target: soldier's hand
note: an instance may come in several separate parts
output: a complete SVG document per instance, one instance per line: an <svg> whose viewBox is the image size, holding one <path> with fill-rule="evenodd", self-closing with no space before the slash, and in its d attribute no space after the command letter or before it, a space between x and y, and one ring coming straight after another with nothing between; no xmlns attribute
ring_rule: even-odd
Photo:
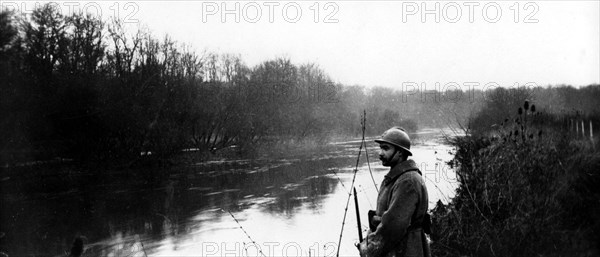
<svg viewBox="0 0 600 257"><path fill-rule="evenodd" d="M367 246L365 246L359 242L355 242L354 244L357 248L359 252L359 254L361 257L365 257L367 256L366 253L366 248L362 248L365 247Z"/></svg>
<svg viewBox="0 0 600 257"><path fill-rule="evenodd" d="M381 222L381 217L379 216L374 215L370 221L370 225L371 227L376 229L377 227Z"/></svg>

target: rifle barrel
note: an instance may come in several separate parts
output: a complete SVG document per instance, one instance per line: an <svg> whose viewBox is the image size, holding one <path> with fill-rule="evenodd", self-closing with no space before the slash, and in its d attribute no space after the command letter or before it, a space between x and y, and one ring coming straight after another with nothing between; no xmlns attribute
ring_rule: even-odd
<svg viewBox="0 0 600 257"><path fill-rule="evenodd" d="M357 222L358 229L359 241L362 242L363 240L361 225L360 214L358 202L357 193L355 186L353 189L355 205Z"/></svg>

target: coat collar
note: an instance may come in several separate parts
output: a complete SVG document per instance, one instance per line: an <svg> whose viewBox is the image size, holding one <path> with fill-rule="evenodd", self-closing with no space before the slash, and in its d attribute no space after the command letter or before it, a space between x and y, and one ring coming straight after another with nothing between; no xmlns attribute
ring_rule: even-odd
<svg viewBox="0 0 600 257"><path fill-rule="evenodd" d="M385 178L389 180L393 180L399 176L409 171L416 170L420 173L420 172L417 165L414 160L410 159L403 162L397 164L393 167L391 169L385 176Z"/></svg>

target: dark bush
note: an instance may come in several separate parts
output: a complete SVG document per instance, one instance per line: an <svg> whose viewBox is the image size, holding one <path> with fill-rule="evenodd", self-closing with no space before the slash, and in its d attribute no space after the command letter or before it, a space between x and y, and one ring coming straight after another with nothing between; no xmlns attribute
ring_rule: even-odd
<svg viewBox="0 0 600 257"><path fill-rule="evenodd" d="M520 119L496 129L476 136L470 135L453 139L451 143L457 148L456 155L450 164L456 169L459 185L455 197L448 206L439 204L433 211L434 229L432 249L436 256L590 256L598 254L598 237L600 233L600 222L596 217L600 212L597 202L600 197L598 186L600 181L600 156L589 138L580 138L570 134L564 123L556 122L564 119L555 115L544 115L537 121L532 116Z"/></svg>

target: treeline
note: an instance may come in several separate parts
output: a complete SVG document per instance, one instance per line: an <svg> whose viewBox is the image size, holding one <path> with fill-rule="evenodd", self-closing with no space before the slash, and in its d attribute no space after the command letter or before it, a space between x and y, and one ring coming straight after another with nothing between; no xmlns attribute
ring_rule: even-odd
<svg viewBox="0 0 600 257"><path fill-rule="evenodd" d="M117 21L103 21L85 14L62 15L50 5L44 5L25 16L7 12L0 12L0 129L3 135L0 139L0 163L10 163L57 158L112 160L137 158L143 152L158 157L167 157L186 148L215 153L234 145L242 153L262 144L308 140L326 142L333 137L353 137L361 134L360 117L365 109L367 114L366 132L370 135L377 135L389 127L398 125L412 131L425 127L444 127L469 124L468 117L479 112L488 97L482 90L468 91L455 87L439 92L431 84L426 88L420 85L408 87L398 85L397 89L340 84L315 64L296 64L286 58L267 60L250 68L238 55L195 51L192 46L179 43L167 36L160 39L145 30L132 27Z"/></svg>
<svg viewBox="0 0 600 257"><path fill-rule="evenodd" d="M160 40L145 30L128 29L118 21L106 22L85 14L62 15L50 5L45 5L25 16L2 11L0 18L1 35L0 48L1 132L0 149L4 163L40 160L59 157L81 159L130 159L145 153L163 157L190 148L213 152L234 145L240 149L260 143L288 140L325 139L332 136L353 136L360 132L360 115L363 109L369 109L368 119L369 131L379 132L392 125L404 125L416 131L416 122L407 118L400 112L387 107L362 86L347 87L335 82L315 64L295 65L286 57L265 61L254 67L248 67L239 56L229 54L197 53L188 45L178 43L167 36Z"/></svg>
<svg viewBox="0 0 600 257"><path fill-rule="evenodd" d="M527 88L527 87L504 89L506 88L498 88L485 94L484 106L469 119L468 126L472 131L477 134L486 133L509 122L513 122L518 117L513 106L520 106L526 101L531 101L537 108L538 112L536 115L546 117L545 122L553 120L553 124L557 122L564 128L568 127L569 120L586 121L600 121L600 110L598 107L600 96L600 85L591 85L579 88L578 89L570 86L561 85L561 86ZM600 126L596 126L595 131L600 130ZM541 117L534 120L540 121Z"/></svg>

